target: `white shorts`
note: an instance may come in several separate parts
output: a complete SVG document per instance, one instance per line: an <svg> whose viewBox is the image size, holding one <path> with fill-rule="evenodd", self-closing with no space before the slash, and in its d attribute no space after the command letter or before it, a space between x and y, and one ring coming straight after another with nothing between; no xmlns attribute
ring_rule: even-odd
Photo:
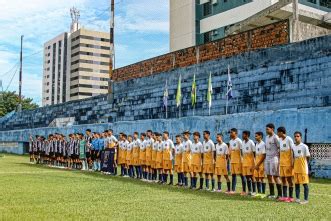
<svg viewBox="0 0 331 221"><path fill-rule="evenodd" d="M277 157L271 157L273 158L266 157L265 161L264 162L264 167L265 173L266 175L275 176L279 176L279 157L275 156Z"/></svg>

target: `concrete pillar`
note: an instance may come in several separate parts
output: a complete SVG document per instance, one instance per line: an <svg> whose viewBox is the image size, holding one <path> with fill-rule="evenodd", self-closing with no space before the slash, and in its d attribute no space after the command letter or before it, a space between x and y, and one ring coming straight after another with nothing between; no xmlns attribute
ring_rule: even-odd
<svg viewBox="0 0 331 221"><path fill-rule="evenodd" d="M300 37L299 20L299 13L298 4L298 0L292 0L292 8L293 12L292 19L292 25L291 42L294 42L299 41Z"/></svg>

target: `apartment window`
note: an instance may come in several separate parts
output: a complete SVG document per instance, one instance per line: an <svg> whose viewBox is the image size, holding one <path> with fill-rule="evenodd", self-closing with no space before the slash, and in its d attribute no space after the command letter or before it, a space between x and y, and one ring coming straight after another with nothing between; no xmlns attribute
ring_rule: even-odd
<svg viewBox="0 0 331 221"><path fill-rule="evenodd" d="M79 96L79 95L86 96L91 96L94 94L90 93L81 92L77 93L70 94L70 97Z"/></svg>
<svg viewBox="0 0 331 221"><path fill-rule="evenodd" d="M82 44L78 44L76 45L71 47L71 50L73 50L79 47L95 48L96 49L110 50L110 47L100 46L98 45L88 44L80 43Z"/></svg>
<svg viewBox="0 0 331 221"><path fill-rule="evenodd" d="M49 97L46 97L46 100L49 100Z"/></svg>
<svg viewBox="0 0 331 221"><path fill-rule="evenodd" d="M204 33L204 43L207 43L211 41L212 32L208 32Z"/></svg>
<svg viewBox="0 0 331 221"><path fill-rule="evenodd" d="M105 38L93 37L91 36L81 35L79 36L78 36L72 39L72 43L73 42L81 38L81 39L85 39L98 41L105 42L110 42L110 40Z"/></svg>
<svg viewBox="0 0 331 221"><path fill-rule="evenodd" d="M89 76L75 76L77 77L72 77L71 80L72 81L80 79L88 80L101 81L108 81L108 78L91 77Z"/></svg>
<svg viewBox="0 0 331 221"><path fill-rule="evenodd" d="M71 62L71 65L74 65L80 63L96 64L97 65L105 65L109 66L109 62L104 62L89 60L85 60L81 59L73 62Z"/></svg>
<svg viewBox="0 0 331 221"><path fill-rule="evenodd" d="M100 57L104 57L108 58L111 56L108 54L103 54L97 53L87 52L79 51L81 52L77 52L71 55L72 58L78 55L84 55L91 56Z"/></svg>
<svg viewBox="0 0 331 221"><path fill-rule="evenodd" d="M211 8L212 6L210 2L206 2L208 3L203 4L203 16L207 16L211 14Z"/></svg>
<svg viewBox="0 0 331 221"><path fill-rule="evenodd" d="M71 69L71 73L74 73L80 71L88 72L99 73L104 73L108 74L109 72L109 70L101 70L95 69L97 70L86 68L77 68L72 70Z"/></svg>
<svg viewBox="0 0 331 221"><path fill-rule="evenodd" d="M108 89L108 86L93 85L85 84L76 84L78 85L74 85L70 87L70 89L74 89L79 87L82 88L86 88L101 89Z"/></svg>

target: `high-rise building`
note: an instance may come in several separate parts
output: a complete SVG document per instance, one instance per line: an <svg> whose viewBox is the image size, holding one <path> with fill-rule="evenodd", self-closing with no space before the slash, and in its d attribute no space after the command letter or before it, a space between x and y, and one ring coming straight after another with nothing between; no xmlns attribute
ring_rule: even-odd
<svg viewBox="0 0 331 221"><path fill-rule="evenodd" d="M293 14L291 0L170 0L170 51L174 51L196 45L202 44L222 38L229 34L235 33L239 29L233 26L255 16L254 22L244 24L240 26L240 31L244 31L250 29L277 21L290 18ZM299 12L299 20L324 28L329 25L323 20L326 15L331 12L331 5L330 0L299 0L298 8Z"/></svg>
<svg viewBox="0 0 331 221"><path fill-rule="evenodd" d="M80 27L78 22L79 12L75 9L71 9L72 22L70 32L65 32L44 44L44 60L43 69L42 102L43 106L57 104L73 100L82 99L97 95L108 93L109 68L110 46L109 33L89 30Z"/></svg>
<svg viewBox="0 0 331 221"><path fill-rule="evenodd" d="M43 78L42 93L43 100L42 101L43 106L46 105L51 105L61 103L67 101L66 96L67 88L66 84L67 72L67 53L68 33L64 32L53 39L49 41L44 44Z"/></svg>

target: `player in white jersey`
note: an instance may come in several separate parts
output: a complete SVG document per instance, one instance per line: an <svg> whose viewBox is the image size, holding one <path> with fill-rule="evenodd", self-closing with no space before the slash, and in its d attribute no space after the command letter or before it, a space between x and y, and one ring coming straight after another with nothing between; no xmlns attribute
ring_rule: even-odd
<svg viewBox="0 0 331 221"><path fill-rule="evenodd" d="M207 190L209 190L209 180L213 181L212 182L212 191L215 191L215 181L213 176L214 172L215 151L215 146L213 142L210 138L210 132L208 131L204 131L203 134L204 141L203 142L203 148L202 152L203 156L203 167L202 169L205 176L206 191Z"/></svg>
<svg viewBox="0 0 331 221"><path fill-rule="evenodd" d="M223 142L222 134L218 133L217 136L217 143L215 147L216 153L215 172L216 177L217 175L218 181L218 188L217 192L221 192L222 185L221 180L221 176L223 175L226 180L227 184L227 189L226 193L230 193L230 181L228 175L228 167L227 163L229 156L229 152L227 144Z"/></svg>
<svg viewBox="0 0 331 221"><path fill-rule="evenodd" d="M283 197L279 198L279 201L288 202L294 202L293 195L293 155L292 151L294 144L292 138L286 135L286 131L285 127L280 127L278 128L277 129L277 134L279 138L280 146L280 177L283 185L282 194L283 192ZM287 190L289 187L289 195L287 195Z"/></svg>
<svg viewBox="0 0 331 221"><path fill-rule="evenodd" d="M172 165L173 155L174 145L172 140L170 139L169 138L169 134L166 130L165 132L164 130L163 135L162 149L163 153L163 165L162 163L163 170L164 180L163 184L166 184L167 182L168 173L170 176L170 181L169 185L173 185L173 180Z"/></svg>
<svg viewBox="0 0 331 221"><path fill-rule="evenodd" d="M246 180L244 176L242 174L242 153L241 155L242 142L240 138L238 138L238 131L235 127L230 130L230 136L229 147L231 163L232 183L232 189L230 193L231 194L235 194L236 188L237 179L237 175L241 175L242 185L242 191L241 195L246 195Z"/></svg>
<svg viewBox="0 0 331 221"><path fill-rule="evenodd" d="M140 170L141 176L143 181L146 181L147 177L146 174L146 142L145 137L146 139L146 135L145 133L141 133L140 136L140 140L141 142L139 148L139 154Z"/></svg>
<svg viewBox="0 0 331 221"><path fill-rule="evenodd" d="M153 133L152 130L147 130L146 135L147 135L146 144L146 179L150 182L152 182L152 167L151 169L152 163L152 153L153 145L154 141L152 135L153 137Z"/></svg>
<svg viewBox="0 0 331 221"><path fill-rule="evenodd" d="M192 158L191 167L192 177L193 175L192 189L195 189L197 186L197 176L199 173L200 179L200 188L198 189L202 190L203 188L203 184L202 165L202 155L203 147L201 142L199 141L200 137L200 133L198 132L194 132L193 135L193 140L194 140L191 147L191 152Z"/></svg>
<svg viewBox="0 0 331 221"><path fill-rule="evenodd" d="M160 184L164 183L163 170L163 158L162 141L162 134L158 133L156 133L156 140L155 145L156 143L156 147L157 153L156 151L155 168L157 169L158 173L158 183Z"/></svg>
<svg viewBox="0 0 331 221"><path fill-rule="evenodd" d="M183 167L183 158L184 148L182 142L181 135L176 135L176 144L174 150L175 159L174 166L174 171L177 173L178 177L178 183L175 185L178 186L183 186L184 182Z"/></svg>
<svg viewBox="0 0 331 221"><path fill-rule="evenodd" d="M270 194L267 198L275 199L274 183L276 183L278 194L278 198L282 197L282 189L281 182L279 178L279 140L278 136L274 133L275 128L274 124L270 123L266 125L266 143L265 141L266 147L265 169L265 172L268 179Z"/></svg>
<svg viewBox="0 0 331 221"><path fill-rule="evenodd" d="M192 181L193 179L191 171L191 150L192 142L190 139L190 133L189 131L185 131L183 134L183 140L184 138L183 146L184 150L183 155L183 163L184 181L184 186L187 187L188 187L188 173L190 176L190 186L192 189Z"/></svg>
<svg viewBox="0 0 331 221"><path fill-rule="evenodd" d="M296 197L296 202L301 203L299 204L304 204L308 203L308 198L309 190L308 185L309 181L308 170L308 162L310 158L310 153L308 147L308 146L303 143L302 142L302 136L301 132L296 132L294 133L295 143L293 147L294 167L294 178ZM304 200L300 202L300 184L302 184L304 188Z"/></svg>
<svg viewBox="0 0 331 221"><path fill-rule="evenodd" d="M253 184L253 178L255 163L255 143L249 138L250 136L250 131L243 131L242 136L243 140L242 145L242 150L241 148L243 158L242 161L242 168L243 176L245 176L247 183L248 191L248 195L255 195L256 193L256 188L255 181Z"/></svg>
<svg viewBox="0 0 331 221"><path fill-rule="evenodd" d="M138 132L134 132L133 139L133 144L134 142L132 154L133 154L133 166L135 166L137 177L135 178L139 179L142 179L142 172L141 170L139 157L140 155L140 148L141 142L139 138L139 134Z"/></svg>
<svg viewBox="0 0 331 221"><path fill-rule="evenodd" d="M263 139L263 133L261 132L256 132L255 134L255 138L256 142L255 147L256 154L255 155L255 162L256 162L254 170L254 178L256 182L257 188L257 193L256 197L263 198L265 197L265 189L266 185L264 181L265 174L264 169L264 161L266 156L265 151L265 144L262 139Z"/></svg>

